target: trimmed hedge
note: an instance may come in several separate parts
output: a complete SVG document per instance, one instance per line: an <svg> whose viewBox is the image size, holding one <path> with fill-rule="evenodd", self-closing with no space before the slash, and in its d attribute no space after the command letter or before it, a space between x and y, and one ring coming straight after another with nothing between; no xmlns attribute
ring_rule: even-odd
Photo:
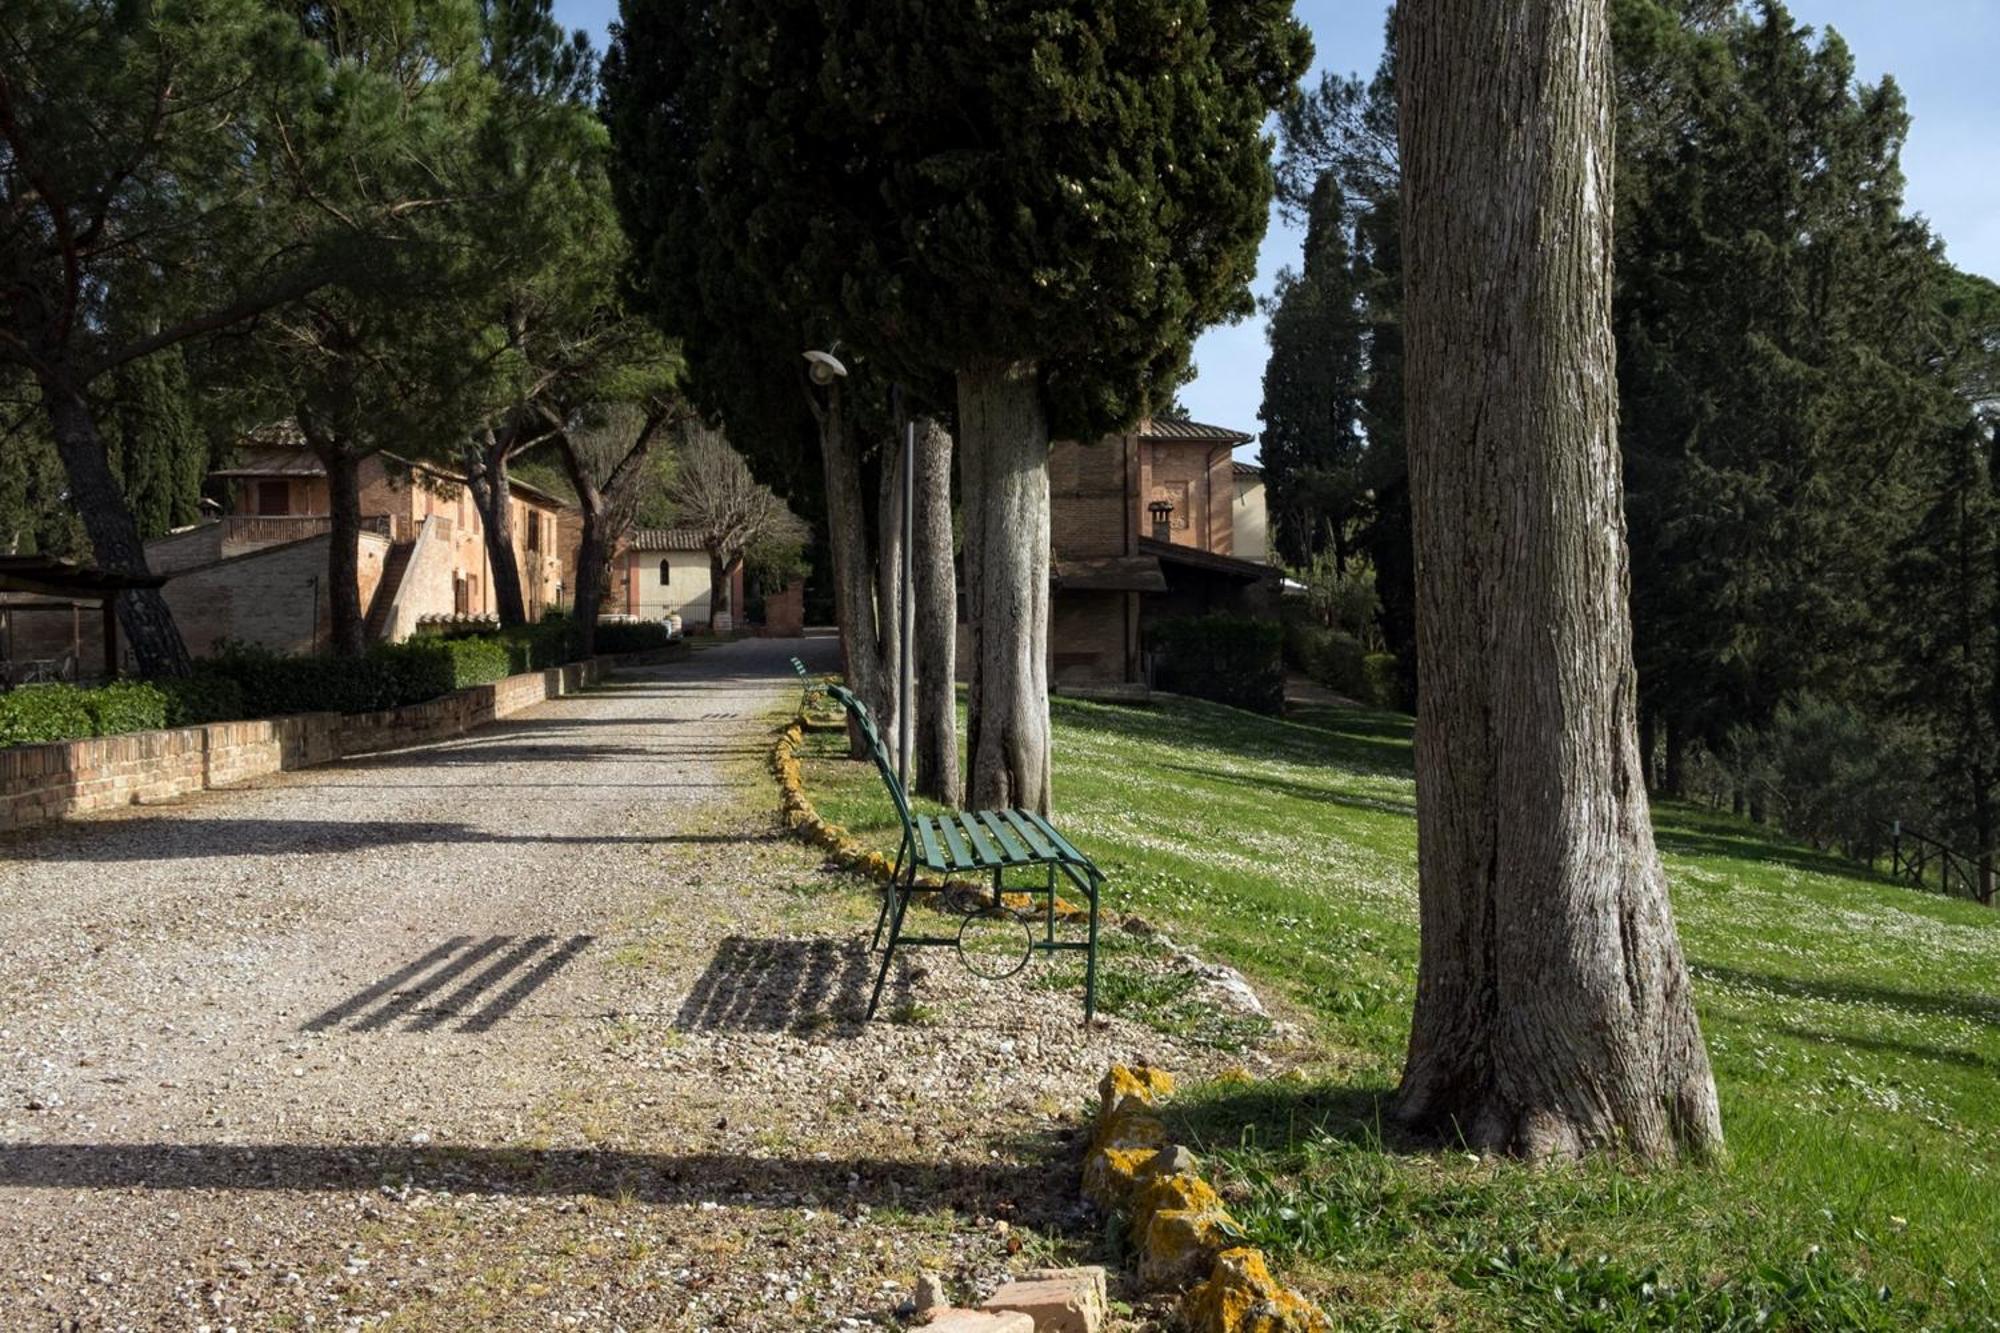
<svg viewBox="0 0 2000 1333"><path fill-rule="evenodd" d="M44 743L93 736L95 724L85 696L90 692L66 683L25 686L0 695L0 745L9 746Z"/></svg>
<svg viewBox="0 0 2000 1333"><path fill-rule="evenodd" d="M238 720L246 716L243 690L234 680L198 669L192 677L160 679L150 682L165 698L165 727L183 727Z"/></svg>
<svg viewBox="0 0 2000 1333"><path fill-rule="evenodd" d="M496 636L455 638L421 637L390 645L378 645L360 658L291 657L237 644L202 664L201 673L231 682L241 691L243 715L257 717L323 711L354 713L377 711L429 700L457 689L498 680L519 670L534 669L522 663L533 655L529 649Z"/></svg>
<svg viewBox="0 0 2000 1333"><path fill-rule="evenodd" d="M1224 615L1216 615L1161 622L1153 627L1149 637L1158 657L1154 681L1160 688L1272 715L1282 714L1284 697L1283 630L1277 622Z"/></svg>
<svg viewBox="0 0 2000 1333"><path fill-rule="evenodd" d="M576 660L576 632L568 619L553 616L540 624L482 636L422 636L397 644L376 646L361 658L291 657L250 645L226 644L216 656L200 661L191 677L150 681L117 681L96 689L64 684L26 686L0 695L0 747L44 743L154 729L309 712L365 713L427 701L453 691Z"/></svg>
<svg viewBox="0 0 2000 1333"><path fill-rule="evenodd" d="M621 622L601 623L595 629L595 650L599 653L610 654L653 650L664 647L673 641L667 624L655 621Z"/></svg>

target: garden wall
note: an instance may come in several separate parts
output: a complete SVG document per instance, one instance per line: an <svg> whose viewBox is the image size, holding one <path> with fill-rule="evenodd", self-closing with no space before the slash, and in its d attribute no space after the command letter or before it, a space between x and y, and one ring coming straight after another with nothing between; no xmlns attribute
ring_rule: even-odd
<svg viewBox="0 0 2000 1333"><path fill-rule="evenodd" d="M393 710L361 714L312 713L0 749L0 833L72 815L173 798L206 789L231 786L280 772L442 739L598 682L615 666L661 660L658 650L589 660L513 676Z"/></svg>

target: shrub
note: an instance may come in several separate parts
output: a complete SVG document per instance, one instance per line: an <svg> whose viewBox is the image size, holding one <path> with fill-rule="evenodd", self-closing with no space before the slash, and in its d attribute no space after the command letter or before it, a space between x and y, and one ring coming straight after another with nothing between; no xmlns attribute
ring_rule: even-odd
<svg viewBox="0 0 2000 1333"><path fill-rule="evenodd" d="M202 672L233 681L241 691L246 716L260 717L319 711L363 712L393 705L398 689L397 671L376 652L357 659L330 657L289 657L249 645L225 644L219 654L202 664Z"/></svg>
<svg viewBox="0 0 2000 1333"><path fill-rule="evenodd" d="M245 711L243 690L235 680L204 670L198 670L193 676L182 678L167 678L151 682L165 698L165 726L180 727L240 719L250 715Z"/></svg>
<svg viewBox="0 0 2000 1333"><path fill-rule="evenodd" d="M1149 637L1158 657L1155 678L1160 688L1273 715L1283 712L1283 629L1277 622L1221 615L1166 621L1154 626Z"/></svg>
<svg viewBox="0 0 2000 1333"><path fill-rule="evenodd" d="M599 623L595 631L595 651L602 654L610 654L651 650L667 646L671 641L670 629L663 623L655 620Z"/></svg>
<svg viewBox="0 0 2000 1333"><path fill-rule="evenodd" d="M1362 698L1378 708L1397 708L1403 705L1403 683L1399 660L1394 653L1379 652L1367 654L1363 661L1363 675L1366 691Z"/></svg>
<svg viewBox="0 0 2000 1333"><path fill-rule="evenodd" d="M45 743L94 735L94 724L84 697L87 692L66 683L22 687L0 695L0 745L9 746Z"/></svg>
<svg viewBox="0 0 2000 1333"><path fill-rule="evenodd" d="M166 727L168 710L166 695L152 683L137 681L115 681L99 688L79 691L91 724L91 734L102 736Z"/></svg>

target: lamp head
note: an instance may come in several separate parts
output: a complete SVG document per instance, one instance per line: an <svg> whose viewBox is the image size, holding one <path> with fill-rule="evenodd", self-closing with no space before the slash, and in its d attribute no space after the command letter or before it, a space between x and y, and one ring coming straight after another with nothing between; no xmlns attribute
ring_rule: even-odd
<svg viewBox="0 0 2000 1333"><path fill-rule="evenodd" d="M847 368L829 351L810 350L803 353L803 357L809 364L809 376L814 384L823 387L831 385L836 379L847 377Z"/></svg>

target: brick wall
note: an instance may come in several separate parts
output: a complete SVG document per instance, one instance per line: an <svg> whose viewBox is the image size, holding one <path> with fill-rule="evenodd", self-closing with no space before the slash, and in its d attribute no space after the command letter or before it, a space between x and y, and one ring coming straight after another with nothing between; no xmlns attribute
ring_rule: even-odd
<svg viewBox="0 0 2000 1333"><path fill-rule="evenodd" d="M597 682L620 658L601 658L520 675L400 709L353 715L318 713L0 749L0 833L70 816L177 797L206 789L232 786L276 773L448 737ZM649 661L659 654L632 654L629 658Z"/></svg>
<svg viewBox="0 0 2000 1333"><path fill-rule="evenodd" d="M1057 559L1114 556L1131 553L1128 544L1129 446L1126 436L1112 436L1092 445L1060 440L1051 449L1050 462L1052 543Z"/></svg>
<svg viewBox="0 0 2000 1333"><path fill-rule="evenodd" d="M288 653L310 653L331 639L331 607L327 592L328 536L319 536L215 561L173 574L162 590L189 651L197 657L210 655L220 639L236 640ZM23 659L55 657L70 649L73 633L81 641L80 659L86 672L94 673L102 660L102 616L95 605L84 607L76 627L67 611L24 611L14 615L13 656ZM380 577L389 542L377 533L362 532L358 542L363 612ZM317 637L314 622L315 596L318 604Z"/></svg>
<svg viewBox="0 0 2000 1333"><path fill-rule="evenodd" d="M1050 637L1051 679L1057 686L1122 682L1126 677L1127 624L1126 610L1129 594L1122 592L1058 591L1052 597Z"/></svg>
<svg viewBox="0 0 2000 1333"><path fill-rule="evenodd" d="M768 594L765 599L763 635L767 637L798 637L804 633L803 585L795 579L779 592Z"/></svg>

